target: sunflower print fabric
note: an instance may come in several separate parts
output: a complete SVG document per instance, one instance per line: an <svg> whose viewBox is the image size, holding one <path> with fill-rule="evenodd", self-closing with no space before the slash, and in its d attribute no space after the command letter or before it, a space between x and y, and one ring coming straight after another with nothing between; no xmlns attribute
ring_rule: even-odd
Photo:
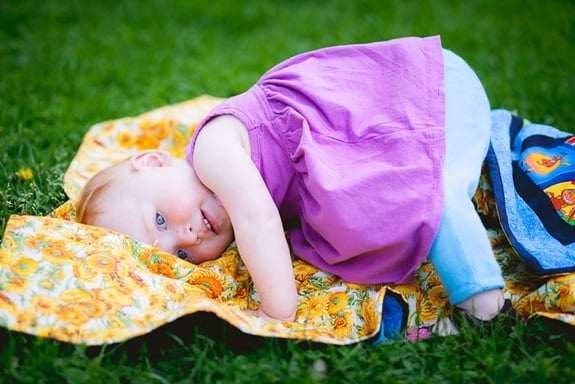
<svg viewBox="0 0 575 384"><path fill-rule="evenodd" d="M198 312L211 312L245 333L262 336L310 340L317 342L342 345L368 340L378 333L382 318L382 304L387 291L401 294L409 309L408 328L412 333L430 326L450 312L448 298L431 264L426 262L418 268L414 282L407 285L358 285L347 283L294 257L293 264L299 299L295 322L270 323L252 316L242 309L257 309L259 300L247 271L233 243L217 260L195 265L111 231L74 222L73 203L85 182L99 170L142 149L162 148L179 157L184 157L184 148L202 117L222 100L209 96L202 96L179 104L163 107L133 118L123 118L98 124L91 127L64 177L64 188L70 200L45 217L15 215L10 218L0 246L0 325L12 330L66 342L98 345L119 342L145 334L183 316ZM503 269L507 284L505 296L511 298L517 310L525 317L540 315L575 325L575 274L541 277L529 272L523 262L511 249L499 226L488 178L485 172L475 197L476 206L486 225L495 254Z"/></svg>

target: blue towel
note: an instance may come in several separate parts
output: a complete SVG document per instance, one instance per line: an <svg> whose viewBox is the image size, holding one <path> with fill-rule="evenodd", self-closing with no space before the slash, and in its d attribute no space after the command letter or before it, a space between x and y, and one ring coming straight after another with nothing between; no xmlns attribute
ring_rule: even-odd
<svg viewBox="0 0 575 384"><path fill-rule="evenodd" d="M505 110L493 110L492 115L491 145L486 160L492 183L497 211L503 228L514 249L537 274L545 275L575 271L575 137L570 133L561 131L551 126L531 123L516 116Z"/></svg>

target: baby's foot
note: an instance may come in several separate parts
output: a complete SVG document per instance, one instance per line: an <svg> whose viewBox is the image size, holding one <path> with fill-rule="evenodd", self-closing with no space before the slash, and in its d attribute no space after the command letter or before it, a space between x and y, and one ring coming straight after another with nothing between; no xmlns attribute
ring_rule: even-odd
<svg viewBox="0 0 575 384"><path fill-rule="evenodd" d="M483 330L486 334L491 334L493 330L498 326L501 326L507 328L511 328L516 325L520 318L518 314L513 307L510 300L506 299L498 314L490 320L482 320L470 313L462 309L455 307L451 315L451 320L455 327L459 330L466 325Z"/></svg>

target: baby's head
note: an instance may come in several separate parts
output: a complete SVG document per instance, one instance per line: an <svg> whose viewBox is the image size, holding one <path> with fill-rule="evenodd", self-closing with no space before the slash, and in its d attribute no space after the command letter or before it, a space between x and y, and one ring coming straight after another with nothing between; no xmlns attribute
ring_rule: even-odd
<svg viewBox="0 0 575 384"><path fill-rule="evenodd" d="M122 184L126 181L126 177L129 173L129 166L130 158L127 159L103 169L90 179L83 188L76 204L76 220L81 223L93 225L99 215L106 214L107 209L105 203L113 198L114 194L118 192L118 190L123 188Z"/></svg>
<svg viewBox="0 0 575 384"><path fill-rule="evenodd" d="M201 183L190 164L185 160L172 157L168 152L157 150L141 151L129 158L99 172L85 186L76 205L77 219L81 223L103 227L125 234L141 242L152 245L193 263L198 263L217 258L233 240L233 231L229 216L212 192Z"/></svg>

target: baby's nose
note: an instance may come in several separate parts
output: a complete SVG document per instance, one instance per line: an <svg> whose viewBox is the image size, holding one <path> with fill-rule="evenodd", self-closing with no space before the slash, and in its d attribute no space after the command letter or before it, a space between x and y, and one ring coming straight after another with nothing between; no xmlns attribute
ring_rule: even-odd
<svg viewBox="0 0 575 384"><path fill-rule="evenodd" d="M184 245L198 245L201 240L197 231L193 228L191 224L185 224L179 234L180 242Z"/></svg>

